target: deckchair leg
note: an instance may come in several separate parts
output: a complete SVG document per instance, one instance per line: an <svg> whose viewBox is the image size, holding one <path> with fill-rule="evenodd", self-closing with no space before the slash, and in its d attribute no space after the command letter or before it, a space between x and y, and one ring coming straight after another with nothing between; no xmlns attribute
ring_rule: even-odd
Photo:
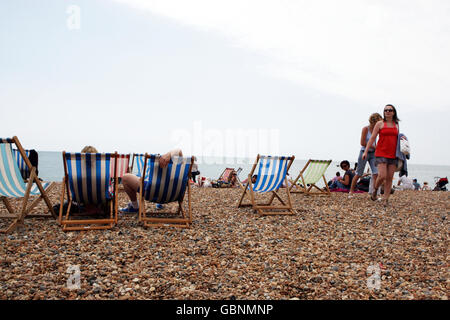
<svg viewBox="0 0 450 320"><path fill-rule="evenodd" d="M247 189L249 186L251 179L251 175L249 174L247 182L242 194L242 195L238 204L238 208L242 206L249 206L247 205L243 205L242 202L244 198L247 193Z"/></svg>
<svg viewBox="0 0 450 320"><path fill-rule="evenodd" d="M328 195L332 195L331 194L328 184L324 175L322 176L327 192Z"/></svg>
<svg viewBox="0 0 450 320"><path fill-rule="evenodd" d="M61 224L62 218L63 209L64 203L64 197L66 184L65 183L65 178L63 178L61 191L60 202L60 208L59 212L58 223Z"/></svg>
<svg viewBox="0 0 450 320"><path fill-rule="evenodd" d="M5 207L6 207L8 212L10 213L14 213L14 211L10 203L9 204L9 200L5 197L2 197L3 203L4 201Z"/></svg>

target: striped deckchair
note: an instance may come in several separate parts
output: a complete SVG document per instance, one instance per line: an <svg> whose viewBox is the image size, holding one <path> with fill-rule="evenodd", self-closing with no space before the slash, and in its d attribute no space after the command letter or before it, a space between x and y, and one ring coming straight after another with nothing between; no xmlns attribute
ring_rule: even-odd
<svg viewBox="0 0 450 320"><path fill-rule="evenodd" d="M141 176L140 184L139 203L139 221L143 222L145 227L152 226L171 226L185 228L189 228L192 222L191 203L191 195L189 179L191 178L191 168L194 161L194 157L187 158L181 157L173 157L165 169L159 166L160 155L151 155L145 154L143 171L148 173L147 177ZM145 201L161 204L174 202L178 202L178 208L176 213L147 212L145 208ZM186 190L188 194L187 213L183 207L183 203ZM167 217L167 215L172 215L172 217Z"/></svg>
<svg viewBox="0 0 450 320"><path fill-rule="evenodd" d="M286 203L277 192L284 182L287 184L286 176L291 165L295 158L294 156L286 157L262 156L258 154L258 155L250 173L249 173L247 182L243 190L243 193L238 204L238 207L252 206L253 210L257 211L259 215L295 214L292 205L290 195L289 188L285 188L287 198ZM268 202L264 204L258 204L255 200L255 193L270 193L271 196ZM254 184L252 182L252 177L256 168L259 162L257 178ZM272 204L275 197L283 204L277 206ZM243 201L246 195L250 197L251 203L244 204Z"/></svg>
<svg viewBox="0 0 450 320"><path fill-rule="evenodd" d="M130 154L118 154L117 157L117 176L120 180L123 176L123 175L129 171L129 166ZM115 163L115 161L111 161L111 166L110 177L114 177Z"/></svg>
<svg viewBox="0 0 450 320"><path fill-rule="evenodd" d="M117 222L117 206L118 208L117 189L118 184L117 177L117 172L115 169L111 178L111 167L114 163L115 168L117 168L117 152L113 154L109 153L69 153L63 152L64 172L63 186L61 192L61 203L59 215L59 221L63 226L63 231L107 229L111 229ZM93 207L94 211L93 214L97 216L102 209L109 212L109 217L102 218L78 219L70 215L72 201L76 202L79 208L83 206L90 212ZM63 206L65 195L67 191L68 207L63 219ZM89 212L84 212L86 216Z"/></svg>
<svg viewBox="0 0 450 320"><path fill-rule="evenodd" d="M135 162L136 164L136 176L141 177L144 169L144 164L145 154L136 154L134 153L133 155L131 168L130 172L133 173L134 167ZM145 179L146 178L148 178L148 173L147 171Z"/></svg>
<svg viewBox="0 0 450 320"><path fill-rule="evenodd" d="M223 172L221 174L217 180L218 181L222 181L228 183L229 177L232 172L236 170L233 168L225 168Z"/></svg>
<svg viewBox="0 0 450 320"><path fill-rule="evenodd" d="M314 160L310 159L306 164L297 177L294 181L290 188L292 193L318 194L329 195L331 194L324 174L329 166L333 160ZM325 190L321 189L316 185L320 179L322 177L325 184ZM314 187L321 192L312 192L311 190ZM297 185L298 182L302 184L301 186ZM301 181L298 180L301 179ZM295 188L295 190L292 189Z"/></svg>
<svg viewBox="0 0 450 320"><path fill-rule="evenodd" d="M25 160L24 159L21 155L20 151L17 149L13 149L13 152L23 180L27 180L30 176L31 171L26 164ZM24 150L25 153L27 158L29 158L30 154L30 150Z"/></svg>
<svg viewBox="0 0 450 320"><path fill-rule="evenodd" d="M7 228L0 230L3 233L8 233L15 229L15 227L23 223L25 217L50 217L50 215L30 215L29 213L41 200L45 201L51 214L55 219L57 218L47 194L55 185L54 183L46 183L42 184L36 174L36 168L32 166L28 158L17 137L15 136L12 138L0 139L0 197L6 207L9 214L1 214L0 217L14 220ZM20 170L13 152L12 145L14 143L30 173L30 175L27 183L25 183L21 175ZM8 199L10 198L23 198L20 213L16 213ZM27 209L29 197L39 195L41 195L33 200Z"/></svg>

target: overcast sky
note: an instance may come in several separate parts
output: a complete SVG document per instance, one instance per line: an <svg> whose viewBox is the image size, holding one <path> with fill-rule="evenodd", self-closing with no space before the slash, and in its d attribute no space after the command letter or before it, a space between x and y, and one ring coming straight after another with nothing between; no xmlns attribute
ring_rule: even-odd
<svg viewBox="0 0 450 320"><path fill-rule="evenodd" d="M298 159L317 158L355 161L358 155L361 129L372 112L382 112L385 103L394 104L399 112L401 130L410 140L412 151L411 163L450 165L448 122L450 118L450 0L383 1L367 0L274 1L150 0L44 0L38 1L6 0L0 2L0 137L18 136L25 147L51 151L79 151L84 145L94 145L101 151L161 153L176 146L196 155L241 155L243 147L247 152L294 154Z"/></svg>

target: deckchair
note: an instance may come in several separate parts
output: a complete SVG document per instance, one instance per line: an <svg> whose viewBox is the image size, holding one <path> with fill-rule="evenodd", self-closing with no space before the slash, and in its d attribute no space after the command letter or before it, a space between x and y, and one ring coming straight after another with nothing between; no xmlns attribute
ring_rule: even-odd
<svg viewBox="0 0 450 320"><path fill-rule="evenodd" d="M160 155L151 155L145 154L143 171L148 173L147 177L141 176L140 183L139 204L139 221L143 223L145 227L169 226L185 228L189 228L192 222L191 203L191 190L189 180L191 177L191 168L194 161L194 157L187 158L179 157L172 157L167 167L163 168L159 166ZM173 202L178 202L178 208L176 212L169 213L153 212L147 212L145 206L145 201L161 204L165 204ZM186 190L188 195L187 214L183 207L183 203Z"/></svg>
<svg viewBox="0 0 450 320"><path fill-rule="evenodd" d="M136 176L141 177L144 169L144 164L145 154L137 154L133 153L133 155L131 167L130 172L133 173L134 168L134 164L136 161L136 167L137 171ZM146 178L148 178L148 173L147 171Z"/></svg>
<svg viewBox="0 0 450 320"><path fill-rule="evenodd" d="M59 221L63 226L64 231L88 230L111 229L117 222L118 203L117 192L118 181L117 176L117 170L114 170L112 182L111 179L111 168L112 162L117 169L117 153L67 153L63 152L64 171L65 175L63 181L61 192L61 203L59 215ZM71 213L72 201L75 201L79 208L82 206L89 206L99 209L93 214L99 216L99 210L109 211L109 217L101 218L75 219ZM65 215L63 218L63 205L65 197L65 192L67 193L68 204Z"/></svg>
<svg viewBox="0 0 450 320"><path fill-rule="evenodd" d="M222 181L228 183L229 177L232 172L236 170L233 168L225 168L223 172L221 174L217 180L218 181Z"/></svg>
<svg viewBox="0 0 450 320"><path fill-rule="evenodd" d="M129 166L130 154L118 154L117 157L117 178L120 179L124 176L123 175L129 171ZM115 161L111 161L111 166L110 177L114 177L115 165Z"/></svg>
<svg viewBox="0 0 450 320"><path fill-rule="evenodd" d="M250 173L249 173L247 182L244 188L243 193L238 204L238 207L252 206L253 210L257 211L259 215L271 215L286 214L291 215L295 214L291 201L289 188L284 188L286 191L286 202L282 199L278 193L279 188L283 185L283 180L287 185L286 175L295 158L294 156L286 157L262 156L258 154L255 162ZM255 193L270 193L271 196L268 202L264 204L258 204L255 200ZM252 184L252 177L256 168L259 162L256 182ZM280 201L282 205L273 205L273 201L276 197ZM250 197L251 203L244 204L243 201L246 196Z"/></svg>
<svg viewBox="0 0 450 320"><path fill-rule="evenodd" d="M17 149L13 149L14 156L15 156L18 167L20 172L23 179L24 180L26 181L30 176L31 171L26 164L26 163L19 150ZM30 150L23 150L25 153L27 158L29 158L30 154Z"/></svg>
<svg viewBox="0 0 450 320"><path fill-rule="evenodd" d="M229 183L230 176L233 171L236 172L236 179L239 186L239 187L243 188L243 185L239 178L239 175L242 170L242 168L238 168L238 170L236 170L233 168L225 168L217 180L215 180L216 185L219 186L223 183L226 187Z"/></svg>
<svg viewBox="0 0 450 320"><path fill-rule="evenodd" d="M50 217L57 218L47 194L55 185L54 183L46 183L42 184L36 174L36 168L32 166L28 158L17 137L15 136L12 138L0 139L0 198L4 203L9 214L1 214L0 217L3 218L14 219L12 223L5 229L0 230L1 233L8 233L15 229L16 226L23 223L25 217ZM24 162L30 172L30 175L27 183L25 183L19 169L16 158L13 154L12 144L15 144ZM30 215L29 212L42 200L44 200L51 214L52 215ZM11 204L8 198L23 198L22 204L19 213L15 213ZM40 196L33 200L27 209L28 200L31 196L40 195Z"/></svg>
<svg viewBox="0 0 450 320"><path fill-rule="evenodd" d="M294 193L317 194L329 195L331 194L324 174L329 166L333 160L314 160L310 159L306 164L297 177L294 181L290 188L291 192ZM325 184L325 190L321 189L316 185L320 179L322 177ZM312 192L311 190L314 187L321 192ZM297 183L301 183L303 185L297 185ZM293 190L294 186L297 189Z"/></svg>

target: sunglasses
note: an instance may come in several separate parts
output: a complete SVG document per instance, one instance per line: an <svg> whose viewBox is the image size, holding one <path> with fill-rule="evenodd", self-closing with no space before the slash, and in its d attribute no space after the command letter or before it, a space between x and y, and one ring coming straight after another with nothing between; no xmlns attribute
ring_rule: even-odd
<svg viewBox="0 0 450 320"><path fill-rule="evenodd" d="M384 112L394 112L394 110L392 109L385 109Z"/></svg>

